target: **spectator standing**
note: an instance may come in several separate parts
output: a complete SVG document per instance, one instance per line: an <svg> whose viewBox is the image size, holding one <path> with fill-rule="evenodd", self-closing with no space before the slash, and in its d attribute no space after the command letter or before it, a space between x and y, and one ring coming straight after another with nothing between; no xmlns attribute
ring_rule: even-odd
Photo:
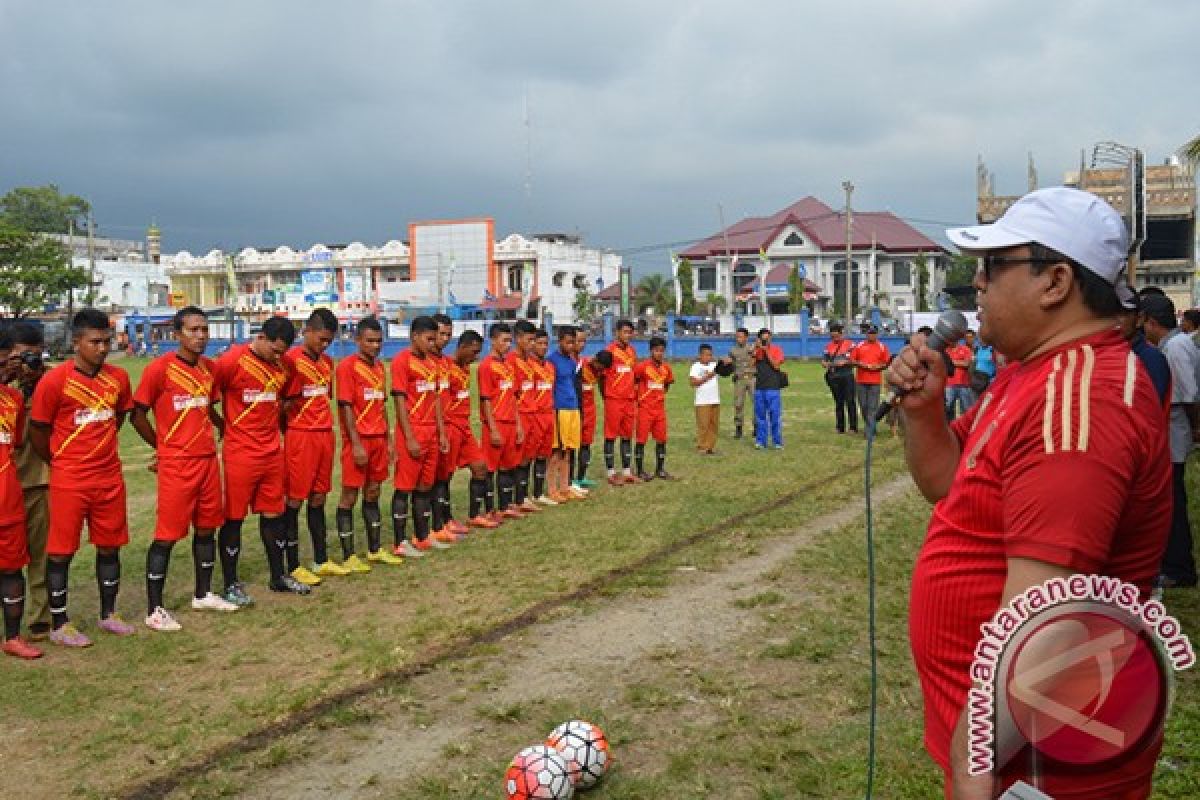
<svg viewBox="0 0 1200 800"><path fill-rule="evenodd" d="M972 406L981 397L994 377L997 369L996 357L992 346L978 339L974 331L968 331L966 335L966 343L973 353L972 364L969 373L969 384L971 393L970 402Z"/></svg>
<svg viewBox="0 0 1200 800"><path fill-rule="evenodd" d="M715 453L715 447L719 426L720 404L720 390L716 370L717 364L713 357L713 350L710 344L702 344L699 348L697 361L692 364L689 373L689 381L694 389L694 401L696 424L696 447L702 454L711 455Z"/></svg>
<svg viewBox="0 0 1200 800"><path fill-rule="evenodd" d="M1183 332L1191 337L1192 341L1200 349L1200 309L1188 309L1183 312L1180 326Z"/></svg>
<svg viewBox="0 0 1200 800"><path fill-rule="evenodd" d="M850 356L854 346L852 342L844 337L844 327L839 323L830 325L830 341L823 350L822 360L825 370L825 381L830 390L835 403L836 426L839 434L846 434L846 424L848 419L850 432L857 432L857 418L854 377Z"/></svg>
<svg viewBox="0 0 1200 800"><path fill-rule="evenodd" d="M750 341L748 329L742 327L735 332L735 343L726 359L733 364L735 438L742 438L743 434L744 413L747 397L753 405L756 385L756 369L754 357L755 344Z"/></svg>
<svg viewBox="0 0 1200 800"><path fill-rule="evenodd" d="M1188 514L1185 478L1187 458L1191 451L1196 433L1200 428L1200 388L1197 384L1197 371L1200 367L1200 354L1191 338L1177 326L1174 304L1169 298L1159 295L1148 295L1141 300L1141 310L1146 338L1164 353L1171 372L1171 396L1169 433L1174 497L1171 527L1161 571L1160 584L1167 588L1197 586L1197 576L1194 558L1192 533Z"/></svg>
<svg viewBox="0 0 1200 800"><path fill-rule="evenodd" d="M755 448L760 449L767 447L769 439L775 449L782 449L781 390L786 384L786 376L782 371L784 356L781 348L771 343L771 331L763 327L759 332L754 354L756 370L755 385Z"/></svg>
<svg viewBox="0 0 1200 800"><path fill-rule="evenodd" d="M889 364L891 357L889 350L878 338L878 327L869 325L866 332L866 340L857 345L851 352L851 362L855 369L855 378L858 407L862 415L864 432L869 435L875 424L875 419L880 399L882 374Z"/></svg>
<svg viewBox="0 0 1200 800"><path fill-rule="evenodd" d="M970 373L974 354L968 345L961 338L947 349L947 353L954 367L953 373L949 375L946 382L945 397L946 417L951 420L963 413L971 406Z"/></svg>

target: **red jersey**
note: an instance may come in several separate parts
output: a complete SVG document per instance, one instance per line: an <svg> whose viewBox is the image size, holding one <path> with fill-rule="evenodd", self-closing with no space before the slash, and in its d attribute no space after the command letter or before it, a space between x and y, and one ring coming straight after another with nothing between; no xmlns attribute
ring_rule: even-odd
<svg viewBox="0 0 1200 800"><path fill-rule="evenodd" d="M637 387L637 395L639 410L651 412L665 412L665 394L668 386L675 382L671 366L665 362L657 364L651 358L636 364L634 375Z"/></svg>
<svg viewBox="0 0 1200 800"><path fill-rule="evenodd" d="M826 364L833 364L837 369L846 366L845 360L850 357L851 352L854 348L853 342L848 339L844 338L839 341L829 341L823 351L823 362Z"/></svg>
<svg viewBox="0 0 1200 800"><path fill-rule="evenodd" d="M146 367L133 398L136 405L152 412L157 430L157 452L160 459L213 457L216 453L215 437L208 411L211 404L217 402L213 363L202 355L195 365L190 365L175 352L158 357Z"/></svg>
<svg viewBox="0 0 1200 800"><path fill-rule="evenodd" d="M514 350L508 355L507 362L513 369L517 386L518 404L518 409L521 414L531 414L537 412L537 400L535 391L538 372L536 360L532 354L522 357Z"/></svg>
<svg viewBox="0 0 1200 800"><path fill-rule="evenodd" d="M247 343L232 347L215 362L215 376L218 390L224 406L225 426L225 456L251 460L276 453L280 448L281 396L289 375L282 363L273 364L259 357Z"/></svg>
<svg viewBox="0 0 1200 800"><path fill-rule="evenodd" d="M360 436L384 436L389 432L386 411L386 374L382 361L378 359L370 364L358 354L340 361L337 366L335 385L337 403L349 407L354 415L355 427ZM347 437L346 427L339 412L339 422L343 437Z"/></svg>
<svg viewBox="0 0 1200 800"><path fill-rule="evenodd" d="M442 394L443 414L445 420L452 423L461 428L467 428L470 424L471 390L471 382L470 367L460 367L454 359L447 357L445 363L444 375L446 387Z"/></svg>
<svg viewBox="0 0 1200 800"><path fill-rule="evenodd" d="M493 419L498 423L516 421L518 389L516 385L515 366L509 363L507 358L501 359L492 354L481 361L478 371L479 390L481 400L487 399L491 403Z"/></svg>
<svg viewBox="0 0 1200 800"><path fill-rule="evenodd" d="M969 672L982 625L998 610L1007 576L1007 558L1033 559L1078 572L1115 576L1148 591L1159 567L1172 517L1172 474L1162 407L1148 374L1116 330L1077 340L1027 362L1002 369L979 402L951 425L962 452L949 493L936 504L913 573L909 622L911 646L925 701L925 744L943 768L948 764L951 733L962 711L971 681ZM1091 779L1082 771L1042 786L1054 798L1116 797L1104 788L1112 773ZM1153 770L1157 748L1117 769ZM1053 777L1048 763L1042 773Z"/></svg>
<svg viewBox="0 0 1200 800"><path fill-rule="evenodd" d="M972 362L974 354L971 348L964 344L949 347L946 351L951 360ZM969 368L955 366L953 373L947 377L946 386L969 386Z"/></svg>
<svg viewBox="0 0 1200 800"><path fill-rule="evenodd" d="M529 361L533 368L534 382L533 394L534 396L532 405L534 413L547 414L553 414L555 410L553 393L556 375L553 364L547 360L541 360L531 356Z"/></svg>
<svg viewBox="0 0 1200 800"><path fill-rule="evenodd" d="M22 490L14 458L14 450L21 445L24 426L24 398L21 392L11 387L0 385L0 527L7 526L23 521L25 517Z"/></svg>
<svg viewBox="0 0 1200 800"><path fill-rule="evenodd" d="M332 430L333 422L330 400L332 393L334 372L333 361L328 355L323 353L315 359L300 345L285 353L282 360L289 374L283 395L287 403L285 409L288 428L296 430L325 431Z"/></svg>
<svg viewBox="0 0 1200 800"><path fill-rule="evenodd" d="M76 483L99 482L105 485L121 479L121 464L118 451L118 417L132 409L133 405L128 374L122 369L104 363L95 376L89 376L77 368L73 359L47 372L38 384L33 396L30 417L35 422L51 426L52 482L61 484L65 481Z"/></svg>
<svg viewBox="0 0 1200 800"><path fill-rule="evenodd" d="M635 400L636 394L634 370L637 362L636 352L632 345L623 345L618 341L614 341L605 348L612 353L613 358L612 367L605 371L603 393L605 400Z"/></svg>
<svg viewBox="0 0 1200 800"><path fill-rule="evenodd" d="M432 426L436 425L436 408L438 401L440 365L440 357L431 356L419 357L410 348L403 351L393 360L391 368L392 394L405 397L410 424L416 427Z"/></svg>
<svg viewBox="0 0 1200 800"><path fill-rule="evenodd" d="M890 353L887 347L881 342L862 341L852 352L852 359L857 363L880 367L886 367L890 360ZM871 370L857 367L855 371L855 379L857 383L868 385L878 385L882 383L882 370Z"/></svg>
<svg viewBox="0 0 1200 800"><path fill-rule="evenodd" d="M580 361L580 381L581 395L580 399L581 409L595 409L595 387L597 383L597 377L591 363L591 359L586 359Z"/></svg>

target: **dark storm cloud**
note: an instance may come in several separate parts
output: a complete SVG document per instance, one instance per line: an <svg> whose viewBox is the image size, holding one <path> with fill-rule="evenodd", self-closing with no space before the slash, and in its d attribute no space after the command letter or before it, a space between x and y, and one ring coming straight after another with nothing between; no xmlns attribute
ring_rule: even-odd
<svg viewBox="0 0 1200 800"><path fill-rule="evenodd" d="M493 214L500 230L579 230L601 245L624 247L704 235L716 227L718 202L728 218L768 213L809 193L837 206L845 177L856 182L855 206L889 209L916 219L962 223L973 216L975 157L981 152L997 174L997 190L1016 193L1024 186L1026 151L1034 151L1044 184L1058 181L1093 141L1115 139L1143 147L1153 161L1166 156L1195 132L1186 77L1197 66L1191 40L1200 12L1192 3L879 2L824 5L791 2L219 3L38 3L0 0L0 92L9 119L0 131L0 188L52 181L93 198L101 225L114 234L134 234L154 216L164 226L168 248L353 240L375 242L403 235L410 219ZM527 147L532 151L532 199L524 191ZM532 127L523 125L528 94ZM644 267L665 255L640 256Z"/></svg>

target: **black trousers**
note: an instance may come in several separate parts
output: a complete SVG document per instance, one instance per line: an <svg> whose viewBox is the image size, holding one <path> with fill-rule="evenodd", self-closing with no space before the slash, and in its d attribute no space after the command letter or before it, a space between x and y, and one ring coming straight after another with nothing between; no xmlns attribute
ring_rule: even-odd
<svg viewBox="0 0 1200 800"><path fill-rule="evenodd" d="M1196 568L1193 553L1193 539L1187 509L1187 499L1185 479L1186 464L1172 464L1174 494L1172 524L1162 564L1161 572L1168 578L1180 584L1195 584L1197 580Z"/></svg>
<svg viewBox="0 0 1200 800"><path fill-rule="evenodd" d="M826 381L835 402L836 426L839 433L845 432L847 419L851 431L857 431L857 412L855 394L856 386L852 370L831 370L827 373Z"/></svg>

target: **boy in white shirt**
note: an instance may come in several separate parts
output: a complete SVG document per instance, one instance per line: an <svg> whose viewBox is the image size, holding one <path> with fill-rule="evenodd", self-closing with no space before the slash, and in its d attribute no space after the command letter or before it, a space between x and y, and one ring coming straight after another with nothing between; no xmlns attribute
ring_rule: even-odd
<svg viewBox="0 0 1200 800"><path fill-rule="evenodd" d="M719 422L720 400L720 390L716 372L717 364L713 357L712 345L702 344L699 348L697 361L692 364L689 373L689 381L695 391L696 445L698 450L707 455L714 454Z"/></svg>

